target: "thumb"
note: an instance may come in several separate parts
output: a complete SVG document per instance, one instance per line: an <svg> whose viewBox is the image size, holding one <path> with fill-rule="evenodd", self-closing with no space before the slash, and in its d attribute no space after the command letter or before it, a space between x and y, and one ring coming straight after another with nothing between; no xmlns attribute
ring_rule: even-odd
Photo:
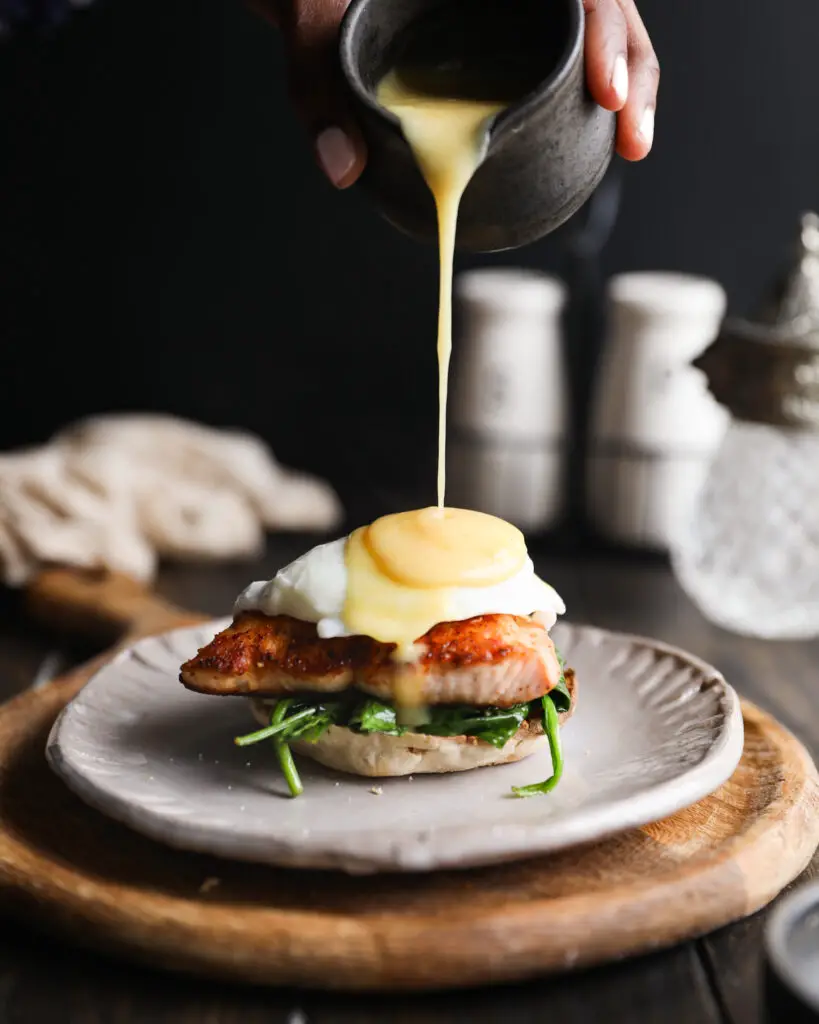
<svg viewBox="0 0 819 1024"><path fill-rule="evenodd" d="M287 54L289 87L292 101L312 138L315 155L320 167L335 186L342 189L350 186L359 178L366 161L366 146L347 105L347 90L340 70L337 53L339 25L350 0L300 0L289 8L280 21Z"/></svg>

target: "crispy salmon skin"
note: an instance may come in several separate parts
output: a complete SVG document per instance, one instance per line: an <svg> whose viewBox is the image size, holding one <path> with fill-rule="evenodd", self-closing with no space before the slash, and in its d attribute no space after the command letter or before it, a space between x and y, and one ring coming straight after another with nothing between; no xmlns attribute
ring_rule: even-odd
<svg viewBox="0 0 819 1024"><path fill-rule="evenodd" d="M458 704L504 707L527 702L543 696L556 686L562 674L554 645L545 627L534 620L502 614L485 615L457 622L439 623L417 641L417 658L407 663L393 657L395 646L361 636L321 639L314 624L286 616L267 616L250 611L243 614L181 667L180 681L188 688L207 694L277 696L297 692L336 693L353 686L388 701L401 700L409 691L421 704Z"/></svg>

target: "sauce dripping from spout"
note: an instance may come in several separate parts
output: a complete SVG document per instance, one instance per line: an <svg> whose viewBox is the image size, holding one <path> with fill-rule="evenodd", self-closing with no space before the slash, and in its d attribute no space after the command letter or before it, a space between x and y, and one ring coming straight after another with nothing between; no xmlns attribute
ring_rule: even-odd
<svg viewBox="0 0 819 1024"><path fill-rule="evenodd" d="M438 219L440 271L438 335L439 406L437 500L439 509L444 507L446 484L446 439L448 384L452 345L452 293L454 256L459 206L464 192L484 155L486 122L508 106L505 102L440 95L432 75L404 73L393 69L380 83L377 90L377 100L398 118L404 135L435 201Z"/></svg>

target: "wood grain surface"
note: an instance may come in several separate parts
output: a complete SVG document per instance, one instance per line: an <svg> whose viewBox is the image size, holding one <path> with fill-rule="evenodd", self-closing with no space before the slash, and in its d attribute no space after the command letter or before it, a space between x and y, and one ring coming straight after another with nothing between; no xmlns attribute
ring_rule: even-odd
<svg viewBox="0 0 819 1024"><path fill-rule="evenodd" d="M115 640L118 646L147 635L202 621L203 615L176 607L135 580L122 574L103 572L83 572L67 569L56 568L41 573L28 585L25 597L27 611L33 618L64 633L78 634L101 641Z"/></svg>
<svg viewBox="0 0 819 1024"><path fill-rule="evenodd" d="M742 762L730 781L709 798L670 819L583 850L490 869L420 876L356 879L329 873L281 871L240 865L163 848L105 819L73 798L47 768L41 752L54 717L97 666L91 665L16 699L0 711L0 880L7 909L57 934L163 968L258 984L363 990L428 989L522 979L547 971L588 965L671 944L743 917L765 905L807 865L819 840L819 782L810 756L790 733L754 705L745 704L746 744ZM49 616L63 603L63 620L92 629L107 622L136 636L197 617L109 580L73 580L60 574L39 582ZM114 586L113 598L99 592Z"/></svg>
<svg viewBox="0 0 819 1024"><path fill-rule="evenodd" d="M468 1021L472 1024L526 1024L551 1018L569 1024L603 1021L612 1024L761 1024L768 1019L762 969L761 936L768 915L765 910L698 939L632 959L509 985L395 997L392 993L350 994L243 986L147 968L85 948L70 940L50 939L20 915L0 928L0 1024L284 1024L421 1024ZM715 664L744 696L774 714L819 758L819 640L769 644L735 636L708 623L687 600L662 559L602 551L568 552L550 543L531 546L538 572L555 585L567 602L570 619L652 636L695 652ZM0 695L5 700L91 655L103 645L37 626L10 593L0 594ZM223 615L249 579L266 578L316 541L282 534L271 539L265 556L255 564L179 565L162 567L157 590L173 605L200 609L211 617ZM807 874L819 868L817 856Z"/></svg>

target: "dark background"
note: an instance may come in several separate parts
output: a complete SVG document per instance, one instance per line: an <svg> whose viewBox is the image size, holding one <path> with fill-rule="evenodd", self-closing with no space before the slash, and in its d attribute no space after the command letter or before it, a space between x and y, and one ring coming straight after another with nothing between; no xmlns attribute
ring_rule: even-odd
<svg viewBox="0 0 819 1024"><path fill-rule="evenodd" d="M247 425L270 441L281 460L325 473L347 497L367 485L377 503L412 481L432 489L435 378L436 254L397 235L356 191L338 195L321 177L286 102L279 39L235 0L98 0L48 39L15 38L0 44L0 449L43 440L72 417L114 409L164 409L212 423ZM813 0L641 0L663 70L655 151L644 165L624 167L624 196L618 223L604 257L604 272L661 267L712 275L726 286L733 309L747 308L777 266L803 208L819 206L819 5ZM564 272L566 230L502 260ZM581 325L571 339L576 363L590 373L595 341Z"/></svg>

